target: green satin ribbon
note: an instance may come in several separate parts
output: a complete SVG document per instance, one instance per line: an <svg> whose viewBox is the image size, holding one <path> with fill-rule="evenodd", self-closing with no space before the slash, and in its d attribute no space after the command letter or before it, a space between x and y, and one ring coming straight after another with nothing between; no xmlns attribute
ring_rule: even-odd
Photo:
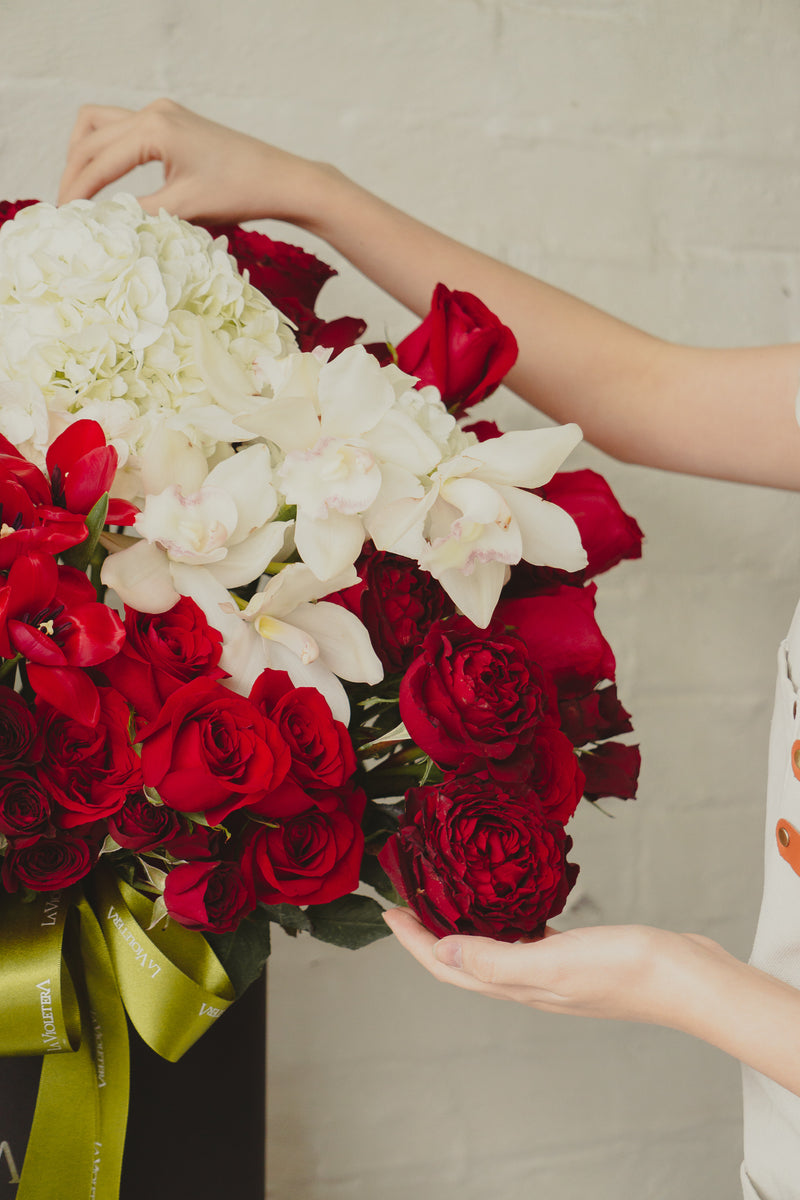
<svg viewBox="0 0 800 1200"><path fill-rule="evenodd" d="M129 1096L129 1052L125 1009L143 1040L163 1058L175 1063L236 998L231 982L203 937L174 923L150 929L154 904L106 870L95 875L94 905L78 890L37 896L28 904L11 895L0 897L0 1056L44 1054L42 1077L17 1200L50 1200L63 1192L63 1180L69 1178L73 1200L118 1200Z"/></svg>

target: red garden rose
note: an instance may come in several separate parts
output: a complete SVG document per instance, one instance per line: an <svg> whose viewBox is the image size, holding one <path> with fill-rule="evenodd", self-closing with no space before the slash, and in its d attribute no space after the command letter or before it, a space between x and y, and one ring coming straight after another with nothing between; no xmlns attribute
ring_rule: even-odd
<svg viewBox="0 0 800 1200"><path fill-rule="evenodd" d="M334 719L327 701L315 688L294 686L285 671L265 670L257 679L250 693L250 701L278 727L291 753L290 777L303 787L341 787L355 771L357 763L350 736L345 725Z"/></svg>
<svg viewBox="0 0 800 1200"><path fill-rule="evenodd" d="M41 745L39 740L36 720L23 699L8 687L0 686L0 767L4 768L9 765L26 760L38 760L41 756Z"/></svg>
<svg viewBox="0 0 800 1200"><path fill-rule="evenodd" d="M36 200L23 200L15 202L5 201L0 201L0 226L9 220L13 219L20 210L24 209L40 202Z"/></svg>
<svg viewBox="0 0 800 1200"><path fill-rule="evenodd" d="M6 891L14 892L21 886L34 891L51 891L71 886L89 873L97 857L98 849L93 847L83 838L60 833L54 837L28 837L10 841L4 857L0 878Z"/></svg>
<svg viewBox="0 0 800 1200"><path fill-rule="evenodd" d="M636 794L641 759L639 747L616 742L606 742L588 751L584 751L580 756L581 767L586 777L584 793L588 800L596 800L606 796L632 800Z"/></svg>
<svg viewBox="0 0 800 1200"><path fill-rule="evenodd" d="M575 521L588 556L588 565L580 574L580 579L588 579L608 570L624 559L641 558L643 534L635 519L624 512L603 476L589 469L567 472L558 472L538 491L542 497L564 509Z"/></svg>
<svg viewBox="0 0 800 1200"><path fill-rule="evenodd" d="M167 876L164 894L165 903L170 916L186 928L199 931L225 933L235 930L240 922L255 906L254 899L242 876L238 864L224 861L205 862L180 864L172 867Z"/></svg>
<svg viewBox="0 0 800 1200"><path fill-rule="evenodd" d="M219 665L222 649L222 634L210 625L204 613L190 597L183 597L167 612L156 614L141 613L126 606L125 613L126 640L117 655L103 664L103 672L109 680L128 700L141 720L152 721L158 717L164 702L175 690L192 679L201 676L211 679L225 678L225 673Z"/></svg>
<svg viewBox="0 0 800 1200"><path fill-rule="evenodd" d="M260 804L258 811L270 824L254 825L247 836L242 861L243 872L252 884L258 899L268 904L287 903L298 905L322 904L353 892L358 885L364 838L360 824L367 800L361 789L303 791L297 784L287 781Z"/></svg>
<svg viewBox="0 0 800 1200"><path fill-rule="evenodd" d="M369 633L371 642L384 668L390 672L398 672L406 668L431 627L436 622L454 613L454 604L431 574L420 569L410 559L384 552L375 552L367 557L359 567L364 584L361 600L361 618Z"/></svg>
<svg viewBox="0 0 800 1200"><path fill-rule="evenodd" d="M452 291L439 282L434 292L430 312L421 325L397 346L398 362L402 370L418 377L422 385L433 384L438 388L446 405L458 415L493 392L516 361L518 350L515 336L482 302L468 292Z"/></svg>
<svg viewBox="0 0 800 1200"><path fill-rule="evenodd" d="M120 846L139 852L150 850L170 843L181 829L180 819L174 810L165 805L156 805L149 801L142 792L129 797L123 807L108 819L108 828L112 837Z"/></svg>
<svg viewBox="0 0 800 1200"><path fill-rule="evenodd" d="M520 747L529 744L542 717L555 707L550 683L519 637L504 633L498 624L479 631L465 618L456 617L433 626L400 684L400 708L402 719L413 739L440 767L455 767L469 757L506 759Z"/></svg>
<svg viewBox="0 0 800 1200"><path fill-rule="evenodd" d="M484 771L466 775L447 774L441 784L413 789L406 795L406 810L397 834L391 837L378 857L393 884L428 930L440 937L453 933L477 934L507 941L542 935L547 920L561 911L578 874L578 866L565 861L572 842L559 823L547 820L540 810L536 794L519 784L507 789Z"/></svg>
<svg viewBox="0 0 800 1200"><path fill-rule="evenodd" d="M286 777L291 761L289 749L276 726L264 717L250 701L224 688L215 681L200 677L184 685L168 697L158 718L141 733L144 783L157 789L164 802L177 810L189 813L202 812L212 825L222 820L233 810L254 805Z"/></svg>
<svg viewBox="0 0 800 1200"><path fill-rule="evenodd" d="M495 616L497 621L511 628L527 647L531 657L553 677L561 700L564 696L584 695L601 681L614 679L616 667L613 651L601 632L594 616L596 585L590 584L585 587L563 585L534 596L501 601L496 610Z"/></svg>

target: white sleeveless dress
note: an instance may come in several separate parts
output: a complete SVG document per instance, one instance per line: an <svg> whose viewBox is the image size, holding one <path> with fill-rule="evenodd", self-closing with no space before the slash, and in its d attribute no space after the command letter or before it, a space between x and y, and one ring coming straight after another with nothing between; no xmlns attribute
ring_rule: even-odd
<svg viewBox="0 0 800 1200"><path fill-rule="evenodd" d="M751 964L800 989L800 786L800 608L799 604L788 636L779 649L776 694L770 739L766 823L764 890ZM800 1098L748 1067L744 1066L744 1160L741 1173L744 1200L800 1200Z"/></svg>

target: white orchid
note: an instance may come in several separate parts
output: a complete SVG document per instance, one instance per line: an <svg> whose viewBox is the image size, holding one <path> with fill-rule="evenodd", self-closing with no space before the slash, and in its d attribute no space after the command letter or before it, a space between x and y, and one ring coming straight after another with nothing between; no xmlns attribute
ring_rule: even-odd
<svg viewBox="0 0 800 1200"><path fill-rule="evenodd" d="M322 583L304 564L286 564L241 611L211 570L178 568L175 577L184 595L188 595L202 608L211 624L223 634L223 649L220 664L230 677L225 684L244 696L264 669L286 670L296 687L314 687L325 697L336 720L349 721L349 701L340 679L375 684L382 678L383 669L372 647L367 630L354 615L342 607L319 598L357 583L357 574L352 566L335 579Z"/></svg>
<svg viewBox="0 0 800 1200"><path fill-rule="evenodd" d="M114 589L124 602L141 612L159 613L171 608L186 591L193 572L201 568L225 588L240 586L258 578L270 562L281 554L288 523L271 520L277 509L277 495L270 481L271 471L269 449L259 443L238 452L215 466L194 491L185 492L177 482L157 494L149 495L133 527L142 540L104 560L101 581ZM197 472L198 462L190 453L180 462L185 478Z"/></svg>
<svg viewBox="0 0 800 1200"><path fill-rule="evenodd" d="M548 481L583 435L576 424L544 430L512 432L485 442L466 445L461 452L441 463L431 476L427 493L421 497L403 497L371 515L367 527L376 547L412 557L438 581L468 618L481 628L488 625L511 565L521 560L575 572L588 562L574 521L562 509L523 489L539 487Z"/></svg>

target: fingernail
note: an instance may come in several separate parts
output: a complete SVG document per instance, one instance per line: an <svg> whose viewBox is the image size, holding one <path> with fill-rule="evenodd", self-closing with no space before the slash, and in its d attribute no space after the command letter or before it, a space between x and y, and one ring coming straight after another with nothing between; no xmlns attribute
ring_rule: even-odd
<svg viewBox="0 0 800 1200"><path fill-rule="evenodd" d="M442 963L447 966L458 969L463 968L462 949L461 944L455 940L445 939L436 943L433 948L435 957Z"/></svg>

